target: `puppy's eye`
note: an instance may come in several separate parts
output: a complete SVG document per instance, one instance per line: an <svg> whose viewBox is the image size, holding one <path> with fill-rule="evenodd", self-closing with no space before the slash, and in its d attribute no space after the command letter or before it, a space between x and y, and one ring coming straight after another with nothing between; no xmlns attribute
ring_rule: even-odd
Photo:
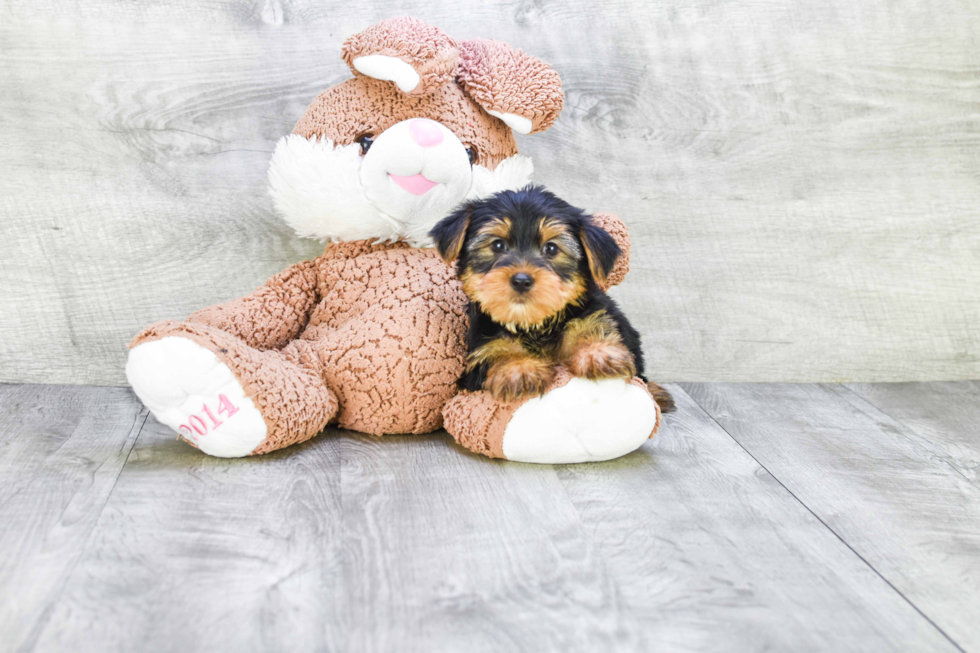
<svg viewBox="0 0 980 653"><path fill-rule="evenodd" d="M493 252L498 253L502 252L506 250L506 243L500 239L496 239L490 244L490 248L491 248Z"/></svg>
<svg viewBox="0 0 980 653"><path fill-rule="evenodd" d="M466 151L470 164L473 165L475 164L478 158L478 153L475 146L470 145L466 147Z"/></svg>
<svg viewBox="0 0 980 653"><path fill-rule="evenodd" d="M369 133L364 133L355 138L355 142L359 144L361 149L361 154L362 156L366 154L370 148L374 141L373 134Z"/></svg>
<svg viewBox="0 0 980 653"><path fill-rule="evenodd" d="M556 244L552 242L548 242L543 246L542 250L545 256L550 258L555 256L559 253L560 249Z"/></svg>

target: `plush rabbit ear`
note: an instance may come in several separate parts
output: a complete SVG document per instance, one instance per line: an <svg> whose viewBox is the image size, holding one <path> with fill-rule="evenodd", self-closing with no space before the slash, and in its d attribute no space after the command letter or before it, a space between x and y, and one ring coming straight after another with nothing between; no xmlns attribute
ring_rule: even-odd
<svg viewBox="0 0 980 653"><path fill-rule="evenodd" d="M562 109L564 99L559 75L545 63L502 42L484 39L473 39L459 44L460 60L459 80L468 94L490 114L500 119L518 133L525 134L540 132L551 126Z"/></svg>
<svg viewBox="0 0 980 653"><path fill-rule="evenodd" d="M456 42L440 30L421 21L410 17L399 17L382 21L348 38L343 45L343 59L355 73L382 80L393 81L402 93L410 95L424 95L455 79L459 58L459 52Z"/></svg>

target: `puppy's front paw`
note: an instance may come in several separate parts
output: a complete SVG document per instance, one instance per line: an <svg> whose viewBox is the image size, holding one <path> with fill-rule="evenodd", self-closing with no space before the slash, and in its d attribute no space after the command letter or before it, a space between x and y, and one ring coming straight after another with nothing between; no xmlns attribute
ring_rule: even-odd
<svg viewBox="0 0 980 653"><path fill-rule="evenodd" d="M516 359L502 361L493 365L488 371L484 388L500 401L512 402L543 394L555 376L555 368L549 361L528 357L524 357Z"/></svg>
<svg viewBox="0 0 980 653"><path fill-rule="evenodd" d="M615 378L630 379L635 375L635 364L633 356L625 346L619 343L602 340L580 342L570 353L565 363L573 376L594 380Z"/></svg>

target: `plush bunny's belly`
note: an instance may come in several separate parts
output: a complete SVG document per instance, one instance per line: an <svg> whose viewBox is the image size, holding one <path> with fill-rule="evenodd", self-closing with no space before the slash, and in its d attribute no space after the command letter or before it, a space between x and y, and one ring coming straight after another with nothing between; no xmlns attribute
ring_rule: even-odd
<svg viewBox="0 0 980 653"><path fill-rule="evenodd" d="M344 428L378 434L431 432L442 425L441 407L456 393L456 382L462 372L465 356L466 298L451 269L430 250L395 248L371 251L348 259L329 261L321 273L325 288L321 299L300 339L286 348L308 362L313 356L329 388L337 395L340 407L336 421Z"/></svg>

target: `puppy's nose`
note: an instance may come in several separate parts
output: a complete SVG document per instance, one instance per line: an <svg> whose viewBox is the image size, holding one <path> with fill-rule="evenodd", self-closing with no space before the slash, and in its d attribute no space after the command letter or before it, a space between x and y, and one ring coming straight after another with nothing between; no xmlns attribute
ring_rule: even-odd
<svg viewBox="0 0 980 653"><path fill-rule="evenodd" d="M440 144L443 140L443 134L438 124L433 121L425 119L413 119L409 125L409 131L412 138L420 147L432 147Z"/></svg>
<svg viewBox="0 0 980 653"><path fill-rule="evenodd" d="M517 292L522 293L526 292L534 285L534 279L528 274L523 272L519 272L512 276L510 282L512 286Z"/></svg>

